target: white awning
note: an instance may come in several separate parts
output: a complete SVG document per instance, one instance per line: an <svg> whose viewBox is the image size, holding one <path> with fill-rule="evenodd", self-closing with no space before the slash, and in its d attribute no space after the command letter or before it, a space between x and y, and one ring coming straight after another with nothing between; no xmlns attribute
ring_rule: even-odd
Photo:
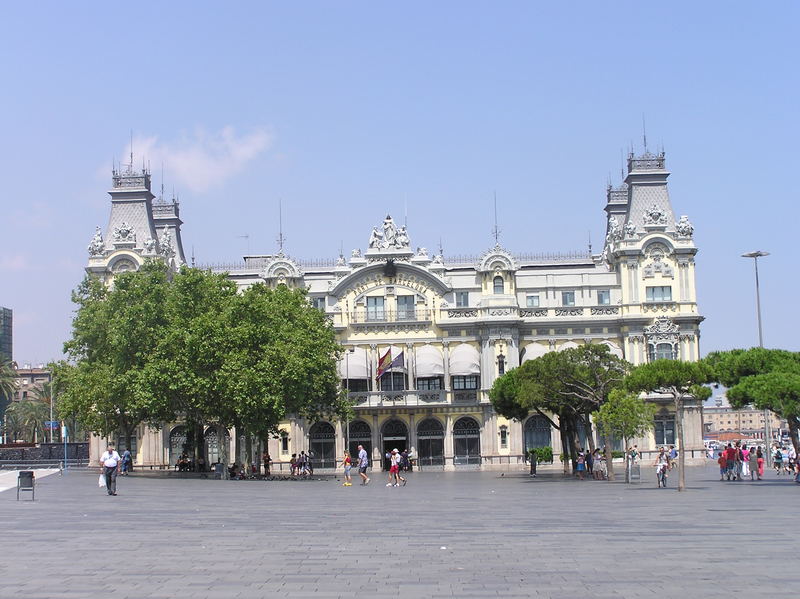
<svg viewBox="0 0 800 599"><path fill-rule="evenodd" d="M549 344L547 345L539 343L531 343L525 347L524 356L523 354L522 363L530 360L535 359L544 355L550 351Z"/></svg>
<svg viewBox="0 0 800 599"><path fill-rule="evenodd" d="M478 350L474 347L465 343L462 343L451 350L449 355L450 375L457 376L462 376L480 374L480 358Z"/></svg>
<svg viewBox="0 0 800 599"><path fill-rule="evenodd" d="M425 345L415 350L416 377L420 378L433 377L444 375L444 366L443 355L438 349L430 345Z"/></svg>
<svg viewBox="0 0 800 599"><path fill-rule="evenodd" d="M367 351L362 348L356 347L352 353L346 348L341 357L338 363L339 374L341 379L370 379L369 368L369 360Z"/></svg>

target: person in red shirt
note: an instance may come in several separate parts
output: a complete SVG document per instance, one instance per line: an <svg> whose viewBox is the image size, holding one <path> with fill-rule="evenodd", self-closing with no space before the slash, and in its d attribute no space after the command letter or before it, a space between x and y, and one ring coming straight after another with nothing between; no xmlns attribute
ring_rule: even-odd
<svg viewBox="0 0 800 599"><path fill-rule="evenodd" d="M729 443L725 451L726 465L726 474L727 480L731 480L734 472L735 464L736 460L737 450Z"/></svg>
<svg viewBox="0 0 800 599"><path fill-rule="evenodd" d="M727 470L727 460L723 453L719 452L717 461L719 465L720 471L720 481L724 480L725 475Z"/></svg>

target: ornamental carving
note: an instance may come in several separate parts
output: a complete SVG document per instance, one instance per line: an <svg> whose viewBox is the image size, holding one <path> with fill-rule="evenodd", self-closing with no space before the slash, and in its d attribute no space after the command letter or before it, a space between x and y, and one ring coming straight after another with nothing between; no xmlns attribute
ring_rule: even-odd
<svg viewBox="0 0 800 599"><path fill-rule="evenodd" d="M652 261L643 268L642 273L642 278L652 278L658 273L665 277L673 278L674 274L673 267L663 260L670 254L668 248L662 244L658 243L653 243L648 248L646 254Z"/></svg>
<svg viewBox="0 0 800 599"><path fill-rule="evenodd" d="M100 227L96 227L96 231L89 244L87 248L89 255L93 257L104 255L105 247Z"/></svg>
<svg viewBox="0 0 800 599"><path fill-rule="evenodd" d="M636 225L630 220L625 224L624 229L625 237L634 237L636 234Z"/></svg>
<svg viewBox="0 0 800 599"><path fill-rule="evenodd" d="M512 254L497 244L495 247L485 252L480 259L477 268L477 272L515 271L518 268Z"/></svg>
<svg viewBox="0 0 800 599"><path fill-rule="evenodd" d="M478 316L478 309L448 309L447 314L449 318L474 318Z"/></svg>
<svg viewBox="0 0 800 599"><path fill-rule="evenodd" d="M667 216L666 212L655 204L653 204L645 213L644 220L644 224L661 225L667 224Z"/></svg>
<svg viewBox="0 0 800 599"><path fill-rule="evenodd" d="M590 309L590 315L614 315L619 313L619 307L594 307Z"/></svg>
<svg viewBox="0 0 800 599"><path fill-rule="evenodd" d="M547 317L547 309L520 309L519 313L521 317Z"/></svg>
<svg viewBox="0 0 800 599"><path fill-rule="evenodd" d="M175 255L175 251L172 244L172 234L168 228L164 227L162 235L159 244L159 252L161 256L168 260Z"/></svg>
<svg viewBox="0 0 800 599"><path fill-rule="evenodd" d="M694 228L689 220L687 215L682 215L679 220L676 224L676 230L679 235L686 237L692 237Z"/></svg>
<svg viewBox="0 0 800 599"><path fill-rule="evenodd" d="M678 307L676 303L672 302L673 303L646 303L642 305L642 312L646 313L649 312L660 312L677 311Z"/></svg>
<svg viewBox="0 0 800 599"><path fill-rule="evenodd" d="M660 316L655 319L652 325L644 327L644 333L650 343L657 343L661 342L672 343L676 342L679 334L679 326L672 321L668 316Z"/></svg>
<svg viewBox="0 0 800 599"><path fill-rule="evenodd" d="M123 221L119 227L115 227L113 231L113 238L114 242L123 243L135 243L136 237L134 228Z"/></svg>
<svg viewBox="0 0 800 599"><path fill-rule="evenodd" d="M561 308L562 309L557 308L555 311L555 316L583 316L583 308L565 308L567 309Z"/></svg>
<svg viewBox="0 0 800 599"><path fill-rule="evenodd" d="M143 245L146 253L156 253L157 247L157 240L153 238L149 238L144 241Z"/></svg>
<svg viewBox="0 0 800 599"><path fill-rule="evenodd" d="M607 241L613 242L622 238L623 232L616 217L612 215L609 219L608 228Z"/></svg>
<svg viewBox="0 0 800 599"><path fill-rule="evenodd" d="M488 316L503 316L514 315L516 311L514 308L492 308L488 310Z"/></svg>

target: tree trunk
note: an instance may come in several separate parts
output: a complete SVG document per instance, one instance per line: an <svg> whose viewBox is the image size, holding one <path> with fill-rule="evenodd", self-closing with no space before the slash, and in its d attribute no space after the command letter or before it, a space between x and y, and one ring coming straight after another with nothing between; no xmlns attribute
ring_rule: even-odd
<svg viewBox="0 0 800 599"><path fill-rule="evenodd" d="M248 432L245 436L245 454L243 462L244 462L243 466L246 473L250 476L251 470L253 445L252 441L253 441L252 437Z"/></svg>
<svg viewBox="0 0 800 599"><path fill-rule="evenodd" d="M593 427L591 421L590 415L587 413L583 415L584 423L584 427L586 434L589 452L593 453L596 448L593 432Z"/></svg>
<svg viewBox="0 0 800 599"><path fill-rule="evenodd" d="M795 450L796 455L800 455L800 426L796 418L791 417L787 419L789 427L789 432L792 444Z"/></svg>
<svg viewBox="0 0 800 599"><path fill-rule="evenodd" d="M682 407L681 394L676 391L674 397L675 397L676 417L675 419L678 439L678 462L679 474L678 491L685 491L685 449L683 429L683 412Z"/></svg>
<svg viewBox="0 0 800 599"><path fill-rule="evenodd" d="M222 465L222 479L228 479L228 444L226 438L226 428L219 424L216 426L219 454L219 461Z"/></svg>
<svg viewBox="0 0 800 599"><path fill-rule="evenodd" d="M560 418L560 428L559 430L561 439L562 451L562 457L563 473L565 476L569 474L569 468L568 464L570 459L569 448L567 433L567 427L563 419Z"/></svg>
<svg viewBox="0 0 800 599"><path fill-rule="evenodd" d="M613 458L613 448L610 443L611 439L607 434L604 438L604 452L606 461L607 473L607 480L612 482L614 481Z"/></svg>

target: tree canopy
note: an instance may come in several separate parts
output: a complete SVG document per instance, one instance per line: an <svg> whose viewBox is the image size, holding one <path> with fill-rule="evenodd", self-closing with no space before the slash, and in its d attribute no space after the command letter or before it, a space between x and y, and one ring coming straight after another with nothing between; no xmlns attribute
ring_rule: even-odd
<svg viewBox="0 0 800 599"><path fill-rule="evenodd" d="M225 275L185 267L173 275L161 262L147 262L139 271L119 274L110 289L88 276L72 296L78 306L71 339L64 345L71 362L57 365L55 374L64 395L59 402L60 415L76 414L91 431L107 435L119 430L129 436L140 422L155 426L181 419L196 426L208 421L261 437L276 431L278 423L290 413L312 418L340 409L336 360L340 350L332 326L322 313L310 306L304 290L291 290L282 285L275 290L258 283L239 293Z"/></svg>
<svg viewBox="0 0 800 599"><path fill-rule="evenodd" d="M706 360L713 369L715 380L729 388L726 394L733 407L740 408L751 405L759 409L771 410L788 421L790 436L796 452L800 452L800 440L797 435L800 424L800 353L781 350L758 348L744 349L710 353Z"/></svg>

